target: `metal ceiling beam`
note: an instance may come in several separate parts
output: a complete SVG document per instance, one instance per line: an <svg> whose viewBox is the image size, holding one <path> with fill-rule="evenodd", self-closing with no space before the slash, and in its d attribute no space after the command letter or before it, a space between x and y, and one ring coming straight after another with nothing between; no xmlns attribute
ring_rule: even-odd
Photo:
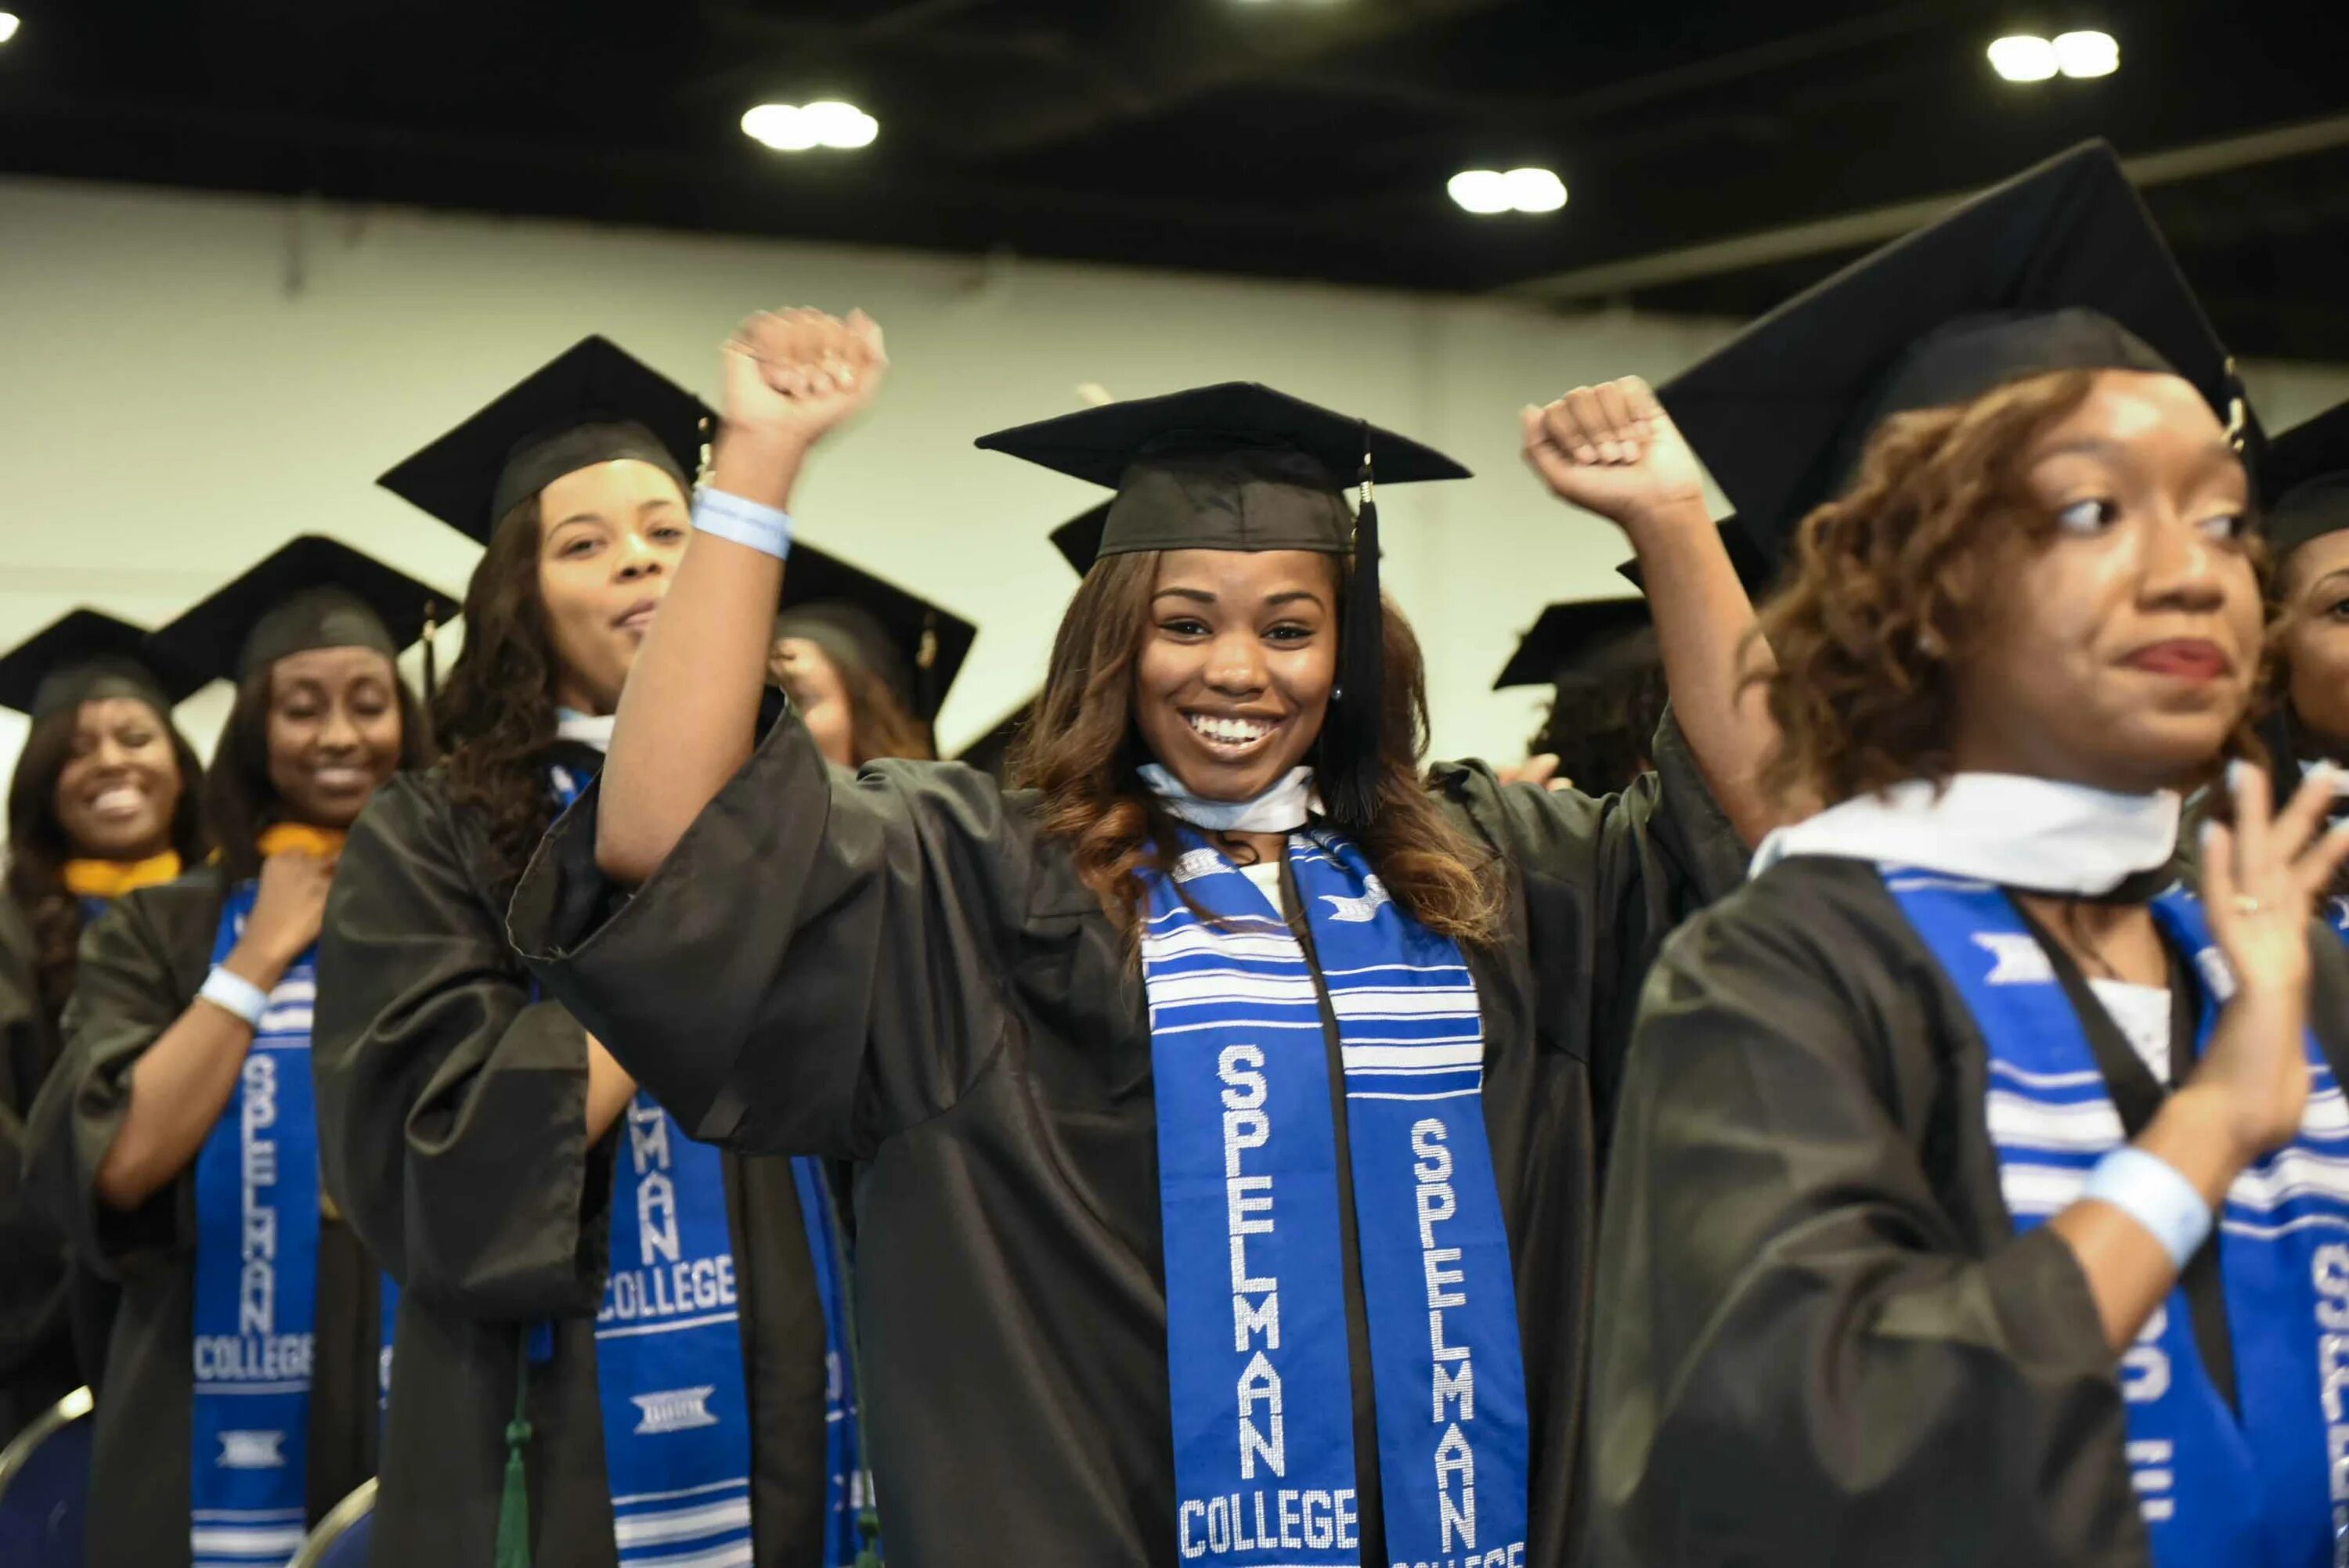
<svg viewBox="0 0 2349 1568"><path fill-rule="evenodd" d="M1508 285L1501 294L1560 304L1610 299L1647 289L1882 242L1923 226L1979 192L1970 189L1564 272ZM2349 114L2310 120L2123 160L2126 170L2140 188L2183 181L2349 146Z"/></svg>
<svg viewBox="0 0 2349 1568"><path fill-rule="evenodd" d="M981 120L962 140L963 150L974 157L1002 157L1054 145L1110 125L1162 113L1208 92L1249 81L1304 62L1493 8L1508 0L1357 0L1341 6L1266 5L1206 8L1149 3L1116 8L1125 25L1104 38L1087 43L1086 70L1069 94L1012 105Z"/></svg>

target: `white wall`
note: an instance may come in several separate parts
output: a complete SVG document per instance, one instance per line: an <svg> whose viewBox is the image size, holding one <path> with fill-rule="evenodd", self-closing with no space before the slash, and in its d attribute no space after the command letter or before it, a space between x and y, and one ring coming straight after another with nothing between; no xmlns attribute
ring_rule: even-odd
<svg viewBox="0 0 2349 1568"><path fill-rule="evenodd" d="M373 476L585 333L597 330L708 397L716 391L717 346L738 317L760 304L864 305L886 325L895 368L873 417L821 457L796 507L805 536L965 614L983 633L940 723L949 748L978 734L1034 686L1071 579L1046 540L1048 529L1099 496L1088 486L969 447L984 430L1076 407L1082 382L1130 397L1224 378L1257 378L1417 436L1466 461L1477 480L1384 492L1391 585L1430 647L1438 754L1515 758L1535 725L1539 696L1486 689L1520 632L1548 600L1619 592L1611 567L1629 552L1611 528L1552 503L1516 459L1516 409L1578 382L1633 372L1661 379L1721 339L1727 324L1631 316L1547 317L1502 303L1021 262L986 263L837 247L5 179L0 191L0 647L79 602L159 624L296 531L332 532L450 591L460 589L477 548L372 485ZM2349 372L2298 367L2272 373L2275 423L2349 395ZM219 686L182 708L182 723L206 749L227 698ZM0 714L0 774L12 767L22 722Z"/></svg>

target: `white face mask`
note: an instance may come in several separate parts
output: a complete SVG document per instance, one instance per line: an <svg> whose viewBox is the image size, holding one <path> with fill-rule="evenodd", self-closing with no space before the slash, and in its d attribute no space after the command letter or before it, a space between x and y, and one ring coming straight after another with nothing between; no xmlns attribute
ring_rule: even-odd
<svg viewBox="0 0 2349 1568"><path fill-rule="evenodd" d="M2095 896L2109 892L2128 877L2160 869L2175 853L2182 802L2177 793L2120 794L2036 777L1961 772L1938 792L1930 781L1912 779L1878 794L1857 797L1765 837L1752 863L1754 876L1792 855L1826 855L1875 861L2051 893Z"/></svg>

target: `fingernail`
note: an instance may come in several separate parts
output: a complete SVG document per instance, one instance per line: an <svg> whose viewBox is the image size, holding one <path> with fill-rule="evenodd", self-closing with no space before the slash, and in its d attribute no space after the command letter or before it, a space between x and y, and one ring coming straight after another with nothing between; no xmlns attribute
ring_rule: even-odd
<svg viewBox="0 0 2349 1568"><path fill-rule="evenodd" d="M2249 773L2249 764L2243 759L2239 758L2229 760L2226 771L2226 782L2230 792L2240 792Z"/></svg>
<svg viewBox="0 0 2349 1568"><path fill-rule="evenodd" d="M1586 444L1575 448L1575 455L1578 460L1584 463L1590 463L1598 461L1599 455L1597 449Z"/></svg>
<svg viewBox="0 0 2349 1568"><path fill-rule="evenodd" d="M2330 788L2335 785L2338 769L2329 759L2320 759L2310 766L2303 774L2303 782L2319 784Z"/></svg>
<svg viewBox="0 0 2349 1568"><path fill-rule="evenodd" d="M2199 822L2197 831L2198 843L2204 849L2208 849L2219 825L2216 820L2206 818Z"/></svg>

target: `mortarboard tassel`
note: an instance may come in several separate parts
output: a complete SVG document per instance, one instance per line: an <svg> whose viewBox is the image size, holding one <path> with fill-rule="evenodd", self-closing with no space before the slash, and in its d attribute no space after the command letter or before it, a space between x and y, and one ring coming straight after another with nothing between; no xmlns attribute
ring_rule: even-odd
<svg viewBox="0 0 2349 1568"><path fill-rule="evenodd" d="M1368 434L1365 426L1360 497L1337 667L1337 688L1322 737L1317 784L1329 816L1341 828L1355 831L1369 827L1378 816L1383 702L1383 615L1381 606L1378 518Z"/></svg>

